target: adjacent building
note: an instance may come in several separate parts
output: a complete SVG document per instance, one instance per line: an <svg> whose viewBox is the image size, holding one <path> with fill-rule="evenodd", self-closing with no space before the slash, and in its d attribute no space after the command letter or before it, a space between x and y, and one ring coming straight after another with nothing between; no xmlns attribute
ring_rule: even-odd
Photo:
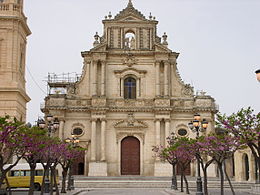
<svg viewBox="0 0 260 195"><path fill-rule="evenodd" d="M26 52L27 38L31 33L31 32L27 24L26 18L23 12L23 0L0 0L0 116L9 115L15 117L21 121L26 121L26 103L30 101L30 99L26 92L25 85L26 81L25 76Z"/></svg>

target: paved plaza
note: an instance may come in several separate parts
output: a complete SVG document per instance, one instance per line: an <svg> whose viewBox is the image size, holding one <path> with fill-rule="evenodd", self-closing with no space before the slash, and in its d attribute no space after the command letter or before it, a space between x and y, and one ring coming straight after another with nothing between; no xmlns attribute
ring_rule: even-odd
<svg viewBox="0 0 260 195"><path fill-rule="evenodd" d="M143 189L131 188L122 188L118 189L112 188L92 189L88 189L84 188L82 189L76 189L70 192L69 191L65 194L68 195L184 195L187 193L183 193L179 191L175 191L170 189L159 188L154 188L146 189L148 188ZM28 191L24 189L22 190L17 189L13 189L12 191L12 195L27 195ZM250 189L246 190L235 190L236 195L250 195ZM220 189L209 189L209 195L219 195L220 193ZM225 195L232 195L232 194L231 190L227 189L225 189ZM190 192L191 195L197 194L196 193L193 188ZM34 192L34 195L40 195L40 192Z"/></svg>
<svg viewBox="0 0 260 195"><path fill-rule="evenodd" d="M89 189L78 194L81 195L183 195L187 193L182 193L178 191L174 191L166 189ZM236 192L236 195L247 195L251 194L248 192L251 190L238 190L234 192ZM209 189L210 195L219 195L220 193L219 189ZM231 191L229 190L225 190L225 195L232 195ZM190 194L195 194L195 191L190 191Z"/></svg>

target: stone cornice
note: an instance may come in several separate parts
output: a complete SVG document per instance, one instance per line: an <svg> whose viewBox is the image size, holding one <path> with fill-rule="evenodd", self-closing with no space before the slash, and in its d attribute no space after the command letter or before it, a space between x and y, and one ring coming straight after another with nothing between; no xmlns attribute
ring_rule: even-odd
<svg viewBox="0 0 260 195"><path fill-rule="evenodd" d="M27 102L29 102L31 100L30 97L25 93L27 92L18 89L10 88L1 88L0 86L0 92L15 92L21 95L26 101Z"/></svg>
<svg viewBox="0 0 260 195"><path fill-rule="evenodd" d="M29 28L25 20L25 18L21 18L20 16L0 16L0 20L16 20L20 22L21 22L22 25L25 31L27 36L31 35L32 33Z"/></svg>

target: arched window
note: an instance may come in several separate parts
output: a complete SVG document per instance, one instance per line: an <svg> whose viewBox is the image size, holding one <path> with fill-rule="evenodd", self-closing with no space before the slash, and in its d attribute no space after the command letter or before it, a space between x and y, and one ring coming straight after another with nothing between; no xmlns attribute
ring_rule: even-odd
<svg viewBox="0 0 260 195"><path fill-rule="evenodd" d="M136 80L133 78L131 77L129 77L125 79L124 82L124 98L127 99L136 99Z"/></svg>

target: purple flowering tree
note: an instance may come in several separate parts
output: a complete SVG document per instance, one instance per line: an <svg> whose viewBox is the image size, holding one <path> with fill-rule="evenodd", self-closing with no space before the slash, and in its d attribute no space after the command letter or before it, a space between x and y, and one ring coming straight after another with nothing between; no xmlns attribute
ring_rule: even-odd
<svg viewBox="0 0 260 195"><path fill-rule="evenodd" d="M62 167L62 182L61 193L66 193L66 180L68 173L68 171L72 164L74 160L75 160L81 156L85 153L85 149L80 147L73 147L73 145L69 143L64 143L62 148L60 148L59 152L60 154L59 163Z"/></svg>
<svg viewBox="0 0 260 195"><path fill-rule="evenodd" d="M183 192L183 180L185 181L186 191L187 194L190 194L189 189L188 182L185 173L185 171L188 167L193 160L194 162L197 153L196 146L196 141L197 140L184 137L180 137L174 145L173 144L172 150L174 150L176 151L176 155L178 160L178 164L180 168L181 172L181 192Z"/></svg>
<svg viewBox="0 0 260 195"><path fill-rule="evenodd" d="M203 184L204 191L204 195L208 195L208 181L207 170L210 165L214 162L214 159L210 157L209 159L206 151L205 153L205 148L204 150L205 145L204 144L200 144L201 142L205 143L205 138L206 137L202 136L200 137L199 137L196 143L195 145L194 143L194 149L195 147L197 151L196 156L199 161L200 166L201 166L203 173L203 179L204 183Z"/></svg>
<svg viewBox="0 0 260 195"><path fill-rule="evenodd" d="M27 126L27 128L23 130L23 131L26 136L25 136L21 139L22 143L23 151L25 152L23 157L29 165L30 169L30 187L28 195L33 195L35 189L38 190L40 189L40 184L35 184L35 171L37 163L41 160L41 153L45 151L47 135L46 137L46 131L36 127L28 128Z"/></svg>
<svg viewBox="0 0 260 195"><path fill-rule="evenodd" d="M219 172L220 173L221 189L221 195L224 195L224 172L226 173L223 169L223 165L225 160L229 158L241 147L241 143L239 139L239 138L232 136L228 134L223 134L219 135L213 134L201 139L197 144L201 145L200 151L201 153L209 156L217 163ZM230 180L227 174L226 175L226 176L230 185L231 189L234 195L234 191Z"/></svg>
<svg viewBox="0 0 260 195"><path fill-rule="evenodd" d="M239 138L241 142L247 145L250 149L253 155L257 162L258 172L257 181L255 182L260 184L260 112L256 113L255 114L252 108L248 107L247 109L242 109L236 113L234 113L229 116L228 116L224 114L218 114L217 117L217 124L220 128L224 128L225 129L230 133Z"/></svg>
<svg viewBox="0 0 260 195"><path fill-rule="evenodd" d="M171 146L175 144L177 140L177 138L173 132L167 139L167 141L168 145L166 147L160 146L153 146L153 147L152 151L155 152L155 156L161 160L164 161L168 161L172 166L172 182L171 189L177 190L178 189L177 184L176 170L176 166L178 162L177 156L175 150L171 150Z"/></svg>
<svg viewBox="0 0 260 195"><path fill-rule="evenodd" d="M9 188L9 184L8 181L6 177L7 172L11 170L19 161L24 155L25 153L23 150L22 143L22 139L26 136L22 133L21 129L23 128L23 123L19 122L15 119L11 119L9 116L1 117L0 118L0 189L5 179L7 185ZM13 160L12 164L8 164L12 161ZM12 158L15 157L17 158Z"/></svg>
<svg viewBox="0 0 260 195"><path fill-rule="evenodd" d="M184 173L187 168L190 164L190 162L194 160L195 159L196 149L195 145L196 141L188 138L177 137L173 134L171 134L171 135L167 140L168 144L166 147L160 146L155 146L153 147L153 151L155 152L157 157L158 157L162 160L166 160L173 166L172 185L172 189L178 190L177 189L177 182L175 168L177 164L180 166L181 170L181 190L183 193L183 179L184 179L186 186L186 193L189 194L188 182Z"/></svg>
<svg viewBox="0 0 260 195"><path fill-rule="evenodd" d="M59 152L58 151L60 147L59 146L61 143L59 139L59 138L54 137L44 136L44 149L40 154L40 162L42 165L44 169L42 185L41 195L44 193L45 183L46 177L50 178L50 193L53 194L53 185L57 188L56 174L55 170L58 163L57 162L60 156ZM59 193L56 189L56 194L60 194ZM49 171L50 169L50 173Z"/></svg>

